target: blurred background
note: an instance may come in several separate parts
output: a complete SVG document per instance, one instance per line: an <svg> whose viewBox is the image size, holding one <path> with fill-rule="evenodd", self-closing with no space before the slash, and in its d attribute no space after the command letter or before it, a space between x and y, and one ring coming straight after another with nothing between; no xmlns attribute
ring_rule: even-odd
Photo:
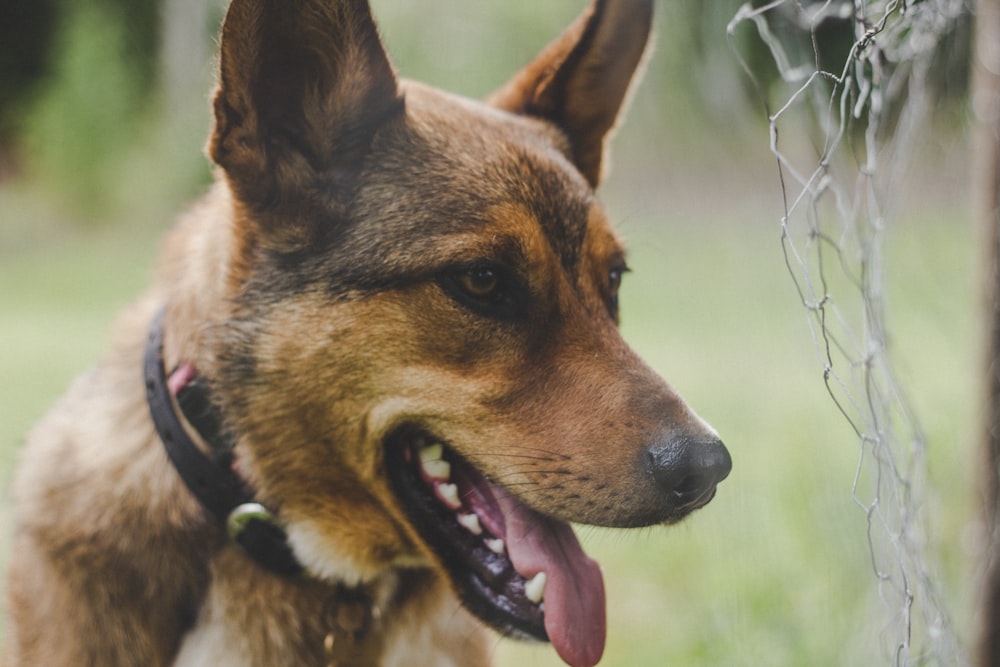
<svg viewBox="0 0 1000 667"><path fill-rule="evenodd" d="M886 628L898 611L883 603L873 571L867 515L852 494L861 456L858 441L827 393L809 321L785 263L781 239L783 201L765 110L780 82L772 56L748 28L726 32L739 0L673 0L657 3L657 40L625 121L612 144L611 167L601 194L632 250L622 301L624 335L723 436L734 458L734 471L711 504L680 526L624 532L579 527L585 546L604 566L609 600L609 634L605 665L886 665ZM22 437L73 378L95 362L115 313L144 289L164 231L208 183L212 172L204 156L217 29L225 8L222 0L3 0L0 4L0 488L0 564L5 562L10 523L7 487ZM977 486L979 248L971 214L968 79L970 17L945 26L929 77L935 112L913 146L911 167L898 185L897 206L884 235L890 354L927 440L926 492L920 499L936 588L963 645L972 646L981 547ZM486 95L526 62L581 11L583 0L372 0L385 43L400 73L474 98ZM552 649L497 640L499 665L561 665ZM849 22L827 21L817 34L825 53L842 59L854 40ZM746 61L756 81L744 72L736 53ZM819 151L805 140L800 151Z"/></svg>

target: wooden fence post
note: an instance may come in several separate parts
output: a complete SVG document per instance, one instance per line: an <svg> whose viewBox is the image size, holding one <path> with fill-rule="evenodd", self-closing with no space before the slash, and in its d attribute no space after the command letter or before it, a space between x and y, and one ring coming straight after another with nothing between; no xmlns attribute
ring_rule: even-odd
<svg viewBox="0 0 1000 667"><path fill-rule="evenodd" d="M983 422L983 446L984 458L982 486L985 528L987 535L985 577L980 603L980 632L977 649L977 664L981 667L1000 667L1000 383L1000 0L977 0L975 39L973 54L972 106L975 118L973 141L975 212L980 229L984 254L982 261L985 301L985 338Z"/></svg>

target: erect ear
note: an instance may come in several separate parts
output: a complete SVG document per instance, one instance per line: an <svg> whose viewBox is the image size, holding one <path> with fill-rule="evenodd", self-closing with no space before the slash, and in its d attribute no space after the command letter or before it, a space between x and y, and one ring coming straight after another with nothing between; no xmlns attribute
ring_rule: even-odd
<svg viewBox="0 0 1000 667"><path fill-rule="evenodd" d="M367 2L354 0L233 0L228 10L221 34L219 84L214 100L214 126L209 144L209 157L223 169L241 201L257 207L272 207L295 198L321 197L336 200L346 197L377 128L402 107L395 74L381 43Z"/></svg>
<svg viewBox="0 0 1000 667"><path fill-rule="evenodd" d="M630 82L643 56L651 25L653 0L594 0L591 6L557 39L553 42L531 63L487 100L495 106L516 113L539 117L552 122L565 131L571 146L571 159L593 187L600 182L604 143L626 98Z"/></svg>

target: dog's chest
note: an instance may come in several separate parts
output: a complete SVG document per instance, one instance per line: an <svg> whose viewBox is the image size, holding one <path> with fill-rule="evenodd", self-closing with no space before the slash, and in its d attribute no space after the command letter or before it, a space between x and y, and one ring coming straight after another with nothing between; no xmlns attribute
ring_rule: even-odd
<svg viewBox="0 0 1000 667"><path fill-rule="evenodd" d="M362 587L350 588L308 579L286 580L259 572L253 565L228 550L216 563L212 579L195 624L182 640L172 667L478 667L491 663L483 629L460 605L443 581L428 570L416 569L390 572Z"/></svg>
<svg viewBox="0 0 1000 667"><path fill-rule="evenodd" d="M233 635L226 626L220 623L201 623L189 632L184 638L177 656L172 667L201 667L209 665L213 667L240 667L254 664L247 641Z"/></svg>
<svg viewBox="0 0 1000 667"><path fill-rule="evenodd" d="M378 629L361 627L358 617L346 617L342 610L339 626L336 616L323 624L331 628L324 634L316 631L314 619L308 617L306 610L300 624L276 614L269 622L260 620L246 622L241 619L223 618L208 608L205 618L184 637L173 666L178 667L270 667L315 665L326 667L354 667L383 665L382 653L384 648L383 635Z"/></svg>

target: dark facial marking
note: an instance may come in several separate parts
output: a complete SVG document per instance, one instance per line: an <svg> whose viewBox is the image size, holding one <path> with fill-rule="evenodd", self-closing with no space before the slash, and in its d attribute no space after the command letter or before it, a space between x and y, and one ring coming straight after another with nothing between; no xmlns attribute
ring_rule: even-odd
<svg viewBox="0 0 1000 667"><path fill-rule="evenodd" d="M552 249L560 259L562 266L571 276L575 276L579 269L580 254L587 227L591 194L580 178L579 183L556 165L541 164L525 154L517 164L520 180L517 192L519 203L523 204L538 221Z"/></svg>

